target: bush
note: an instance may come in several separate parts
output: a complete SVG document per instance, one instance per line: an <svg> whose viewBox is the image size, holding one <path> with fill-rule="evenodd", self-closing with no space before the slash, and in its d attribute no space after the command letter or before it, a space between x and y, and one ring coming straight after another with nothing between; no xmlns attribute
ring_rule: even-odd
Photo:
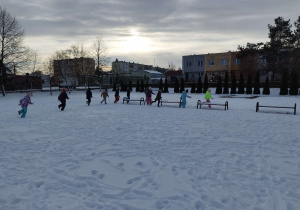
<svg viewBox="0 0 300 210"><path fill-rule="evenodd" d="M230 94L236 94L237 93L236 90L236 81L235 72L233 72L232 75L231 85L231 89Z"/></svg>
<svg viewBox="0 0 300 210"><path fill-rule="evenodd" d="M199 93L202 93L202 83L201 76L200 74L198 79L197 86L197 91L195 92Z"/></svg>
<svg viewBox="0 0 300 210"><path fill-rule="evenodd" d="M203 93L207 93L206 92L208 88L208 78L206 73L204 81Z"/></svg>
<svg viewBox="0 0 300 210"><path fill-rule="evenodd" d="M185 79L181 78L180 91L181 94L185 89L184 84L184 80Z"/></svg>
<svg viewBox="0 0 300 210"><path fill-rule="evenodd" d="M174 88L174 93L179 93L179 82L177 77L176 76Z"/></svg>
<svg viewBox="0 0 300 210"><path fill-rule="evenodd" d="M216 94L222 94L222 80L221 76L218 76L218 80L216 90Z"/></svg>
<svg viewBox="0 0 300 210"><path fill-rule="evenodd" d="M248 76L247 82L246 93L247 94L252 94L252 77L250 73Z"/></svg>
<svg viewBox="0 0 300 210"><path fill-rule="evenodd" d="M225 80L224 85L223 94L228 94L229 93L228 78L228 72L226 72L225 75Z"/></svg>
<svg viewBox="0 0 300 210"><path fill-rule="evenodd" d="M191 92L191 93L195 93L195 83L192 83Z"/></svg>
<svg viewBox="0 0 300 210"><path fill-rule="evenodd" d="M256 73L255 79L254 90L254 94L260 94L260 74L258 70Z"/></svg>
<svg viewBox="0 0 300 210"><path fill-rule="evenodd" d="M168 86L167 77L165 80L164 88L163 92L166 93L170 92L168 90Z"/></svg>
<svg viewBox="0 0 300 210"><path fill-rule="evenodd" d="M280 88L280 91L279 95L288 95L288 75L286 71L283 71L282 76Z"/></svg>
<svg viewBox="0 0 300 210"><path fill-rule="evenodd" d="M297 73L295 72L293 72L291 76L292 76L291 79L290 89L289 94L292 95L298 95L298 88L299 90L298 84L298 80Z"/></svg>
<svg viewBox="0 0 300 210"><path fill-rule="evenodd" d="M238 94L244 94L245 92L244 87L245 89L244 84L244 77L242 72L240 75L238 90Z"/></svg>
<svg viewBox="0 0 300 210"><path fill-rule="evenodd" d="M269 79L267 75L266 79L263 90L263 94L265 95L269 95L270 94Z"/></svg>

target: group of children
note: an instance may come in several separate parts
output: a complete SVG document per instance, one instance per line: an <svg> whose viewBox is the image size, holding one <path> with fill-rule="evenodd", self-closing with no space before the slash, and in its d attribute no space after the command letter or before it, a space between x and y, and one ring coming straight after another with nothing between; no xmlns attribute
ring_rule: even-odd
<svg viewBox="0 0 300 210"><path fill-rule="evenodd" d="M155 102L158 101L158 107L161 99L161 95L162 91L158 90L157 94L153 93L151 87L150 87L146 89L145 93L146 97L147 105L150 105ZM18 111L18 114L21 115L21 118L25 118L27 112L27 108L29 104L33 104L30 97L30 92L28 92L26 96L19 101L19 105L20 105L22 109ZM59 94L58 99L58 100L62 103L58 105L58 107L63 112L66 106L66 100L69 99L67 92L65 88L63 88L61 93ZM181 105L182 108L185 108L187 101L186 103L186 98L192 98L186 94L189 92L187 88L185 91L183 91L180 98L182 102ZM101 103L101 105L104 101L106 105L106 98L109 97L108 91L106 87L105 90L101 93L101 97L103 97ZM90 88L89 87L86 93L87 104L90 105L92 96L92 93ZM204 97L205 98L207 103L210 103L210 99L213 99L211 95L211 91L212 90L208 89ZM115 99L114 103L118 102L120 97L119 94L120 90L117 87L115 94ZM128 87L127 92L127 103L129 103L130 99L130 90ZM156 95L155 99L153 102L152 99L152 95ZM210 104L208 108L211 108Z"/></svg>

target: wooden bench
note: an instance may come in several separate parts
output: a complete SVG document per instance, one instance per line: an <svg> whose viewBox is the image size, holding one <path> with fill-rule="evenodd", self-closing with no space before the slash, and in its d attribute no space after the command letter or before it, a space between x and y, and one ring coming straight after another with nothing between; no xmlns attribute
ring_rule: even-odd
<svg viewBox="0 0 300 210"><path fill-rule="evenodd" d="M289 107L277 106L265 106L259 105L259 102L257 102L256 107L256 112L258 112L260 107L273 108L277 108L290 109L294 109L294 115L296 115L296 102L295 105L293 107Z"/></svg>
<svg viewBox="0 0 300 210"><path fill-rule="evenodd" d="M179 109L181 106L182 101L181 98L179 102L177 102L163 101L161 97L160 103L161 107L163 103L172 103L179 104Z"/></svg>
<svg viewBox="0 0 300 210"><path fill-rule="evenodd" d="M129 99L126 97L124 97L123 100L123 105L126 100L127 103L127 101L131 102L129 101L139 101L140 103L141 106L142 102L143 102L145 106L145 101L143 97L142 97L139 99Z"/></svg>
<svg viewBox="0 0 300 210"><path fill-rule="evenodd" d="M225 102L225 104L215 103L211 103L201 102L201 100L198 100L197 103L197 110L199 106L201 108L202 105L209 105L220 106L224 106L226 111L226 108L228 111L228 101Z"/></svg>

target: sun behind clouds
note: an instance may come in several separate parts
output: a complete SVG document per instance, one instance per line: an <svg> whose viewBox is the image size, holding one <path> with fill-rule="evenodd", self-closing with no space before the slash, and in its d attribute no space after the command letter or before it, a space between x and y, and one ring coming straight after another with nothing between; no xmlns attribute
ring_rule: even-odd
<svg viewBox="0 0 300 210"><path fill-rule="evenodd" d="M132 30L129 36L125 38L121 45L122 45L122 51L131 52L143 52L151 50L152 46L151 41L150 39L144 36L141 36L140 33L135 30Z"/></svg>

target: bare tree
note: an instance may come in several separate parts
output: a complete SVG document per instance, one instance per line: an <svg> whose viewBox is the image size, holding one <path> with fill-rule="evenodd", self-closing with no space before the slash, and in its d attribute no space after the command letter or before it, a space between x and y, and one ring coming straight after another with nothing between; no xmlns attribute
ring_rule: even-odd
<svg viewBox="0 0 300 210"><path fill-rule="evenodd" d="M86 85L88 75L94 75L95 69L95 62L91 59L93 58L88 58L89 54L89 52L85 49L83 45L72 45L70 49L67 50L68 54L71 59L72 63L72 70L75 74L79 83L81 84L85 83Z"/></svg>
<svg viewBox="0 0 300 210"><path fill-rule="evenodd" d="M21 27L18 21L7 12L4 8L0 7L0 63L2 79L2 80L6 78L6 71L3 71L2 68L4 65L9 68L17 67L15 68L17 68L24 65L24 55L26 54L27 50L23 45L23 41L24 31Z"/></svg>
<svg viewBox="0 0 300 210"><path fill-rule="evenodd" d="M98 76L98 81L101 83L103 83L103 76L102 78L103 72L102 67L106 66L109 62L109 58L107 56L107 51L108 51L106 47L103 43L103 40L101 36L97 36L95 40L93 42L91 49L91 54L94 59L95 59L96 65L96 73ZM101 77L101 82L100 80Z"/></svg>

